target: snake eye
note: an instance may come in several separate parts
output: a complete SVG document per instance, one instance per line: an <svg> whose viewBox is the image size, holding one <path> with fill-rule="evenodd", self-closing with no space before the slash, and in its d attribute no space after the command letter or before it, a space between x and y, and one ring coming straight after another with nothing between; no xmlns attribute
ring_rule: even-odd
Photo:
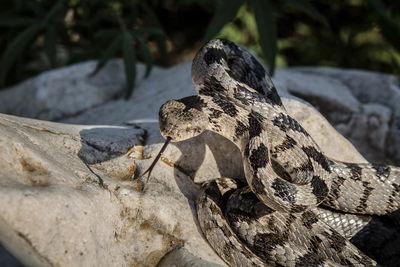
<svg viewBox="0 0 400 267"><path fill-rule="evenodd" d="M192 128L192 124L190 123L186 125L186 131L190 131Z"/></svg>

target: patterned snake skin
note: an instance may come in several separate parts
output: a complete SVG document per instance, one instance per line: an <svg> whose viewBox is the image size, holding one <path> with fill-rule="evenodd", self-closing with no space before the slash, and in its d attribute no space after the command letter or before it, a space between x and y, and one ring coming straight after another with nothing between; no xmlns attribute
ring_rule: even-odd
<svg viewBox="0 0 400 267"><path fill-rule="evenodd" d="M357 164L340 162L327 158L304 128L287 113L275 88L261 64L246 50L229 41L217 39L209 42L200 50L193 61L192 70L192 79L199 95L169 101L160 108L159 117L160 130L163 137L174 142L189 139L207 130L220 134L233 142L241 150L247 184L241 184L233 179L221 178L205 183L198 198L197 205L199 223L206 239L221 258L231 266L375 266L379 255L392 260L386 264L396 266L397 261L391 252L385 254L381 251L400 251L399 236L396 222L387 226L379 218L398 218L400 202L400 167L369 164ZM374 233L383 240L373 242L380 247L387 245L390 249L372 249L372 255L368 256L348 240L358 240L356 235L368 228L366 235ZM368 238L361 242L360 248L372 245Z"/></svg>

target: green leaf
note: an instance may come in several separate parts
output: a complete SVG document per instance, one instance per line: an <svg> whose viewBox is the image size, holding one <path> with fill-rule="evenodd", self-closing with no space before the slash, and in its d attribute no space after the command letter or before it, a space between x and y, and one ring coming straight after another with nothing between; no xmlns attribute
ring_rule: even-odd
<svg viewBox="0 0 400 267"><path fill-rule="evenodd" d="M114 39L115 37L116 36L120 34L120 30L112 29L102 29L98 31L94 35L96 39Z"/></svg>
<svg viewBox="0 0 400 267"><path fill-rule="evenodd" d="M50 63L50 65L54 67L56 65L57 57L56 45L57 43L57 36L56 29L53 25L49 25L47 28L45 35L45 39L44 48L46 55Z"/></svg>
<svg viewBox="0 0 400 267"><path fill-rule="evenodd" d="M45 16L46 14L46 10L43 8L41 3L37 1L27 1L24 5L26 8L34 13L36 17L41 18Z"/></svg>
<svg viewBox="0 0 400 267"><path fill-rule="evenodd" d="M218 6L217 7L213 17L209 25L204 38L204 41L207 41L211 39L218 34L223 27L223 26L229 22L234 18L238 11L245 1L243 0L221 0Z"/></svg>
<svg viewBox="0 0 400 267"><path fill-rule="evenodd" d="M148 77L149 73L150 74L152 67L153 59L152 54L149 48L144 40L140 39L139 38L140 44L140 53L145 61L146 65L146 70L145 77Z"/></svg>
<svg viewBox="0 0 400 267"><path fill-rule="evenodd" d="M122 50L124 65L125 72L127 83L127 92L126 96L128 99L131 95L133 90L136 73L136 57L131 35L127 32L126 31L123 35L122 42Z"/></svg>
<svg viewBox="0 0 400 267"><path fill-rule="evenodd" d="M163 31L160 23L153 11L148 6L145 2L141 2L141 6L146 14L151 23L151 24L160 29L163 33L162 35L155 35L154 38L157 44L161 59L162 62L165 63L167 59L167 52L165 35Z"/></svg>
<svg viewBox="0 0 400 267"><path fill-rule="evenodd" d="M370 4L375 10L380 17L383 17L390 20L390 17L386 10L385 6L384 5L380 0L368 0L368 1Z"/></svg>
<svg viewBox="0 0 400 267"><path fill-rule="evenodd" d="M123 37L122 35L118 35L118 36L114 38L114 39L110 45L105 51L102 55L97 64L95 70L89 75L92 76L93 76L97 74L104 66L118 51L120 49Z"/></svg>
<svg viewBox="0 0 400 267"><path fill-rule="evenodd" d="M378 22L381 29L381 32L384 38L398 51L400 51L400 29L398 25L391 19L383 4L380 0L367 0L370 4L375 10L379 18Z"/></svg>
<svg viewBox="0 0 400 267"><path fill-rule="evenodd" d="M44 19L45 23L50 19L59 11L63 8L65 3L68 0L58 0L52 7L48 13L47 13L45 18Z"/></svg>
<svg viewBox="0 0 400 267"><path fill-rule="evenodd" d="M37 20L30 17L20 16L2 15L4 16L0 16L0 26L9 27L18 27L30 25L31 25L38 21Z"/></svg>
<svg viewBox="0 0 400 267"><path fill-rule="evenodd" d="M164 35L160 36L155 36L154 38L156 42L162 63L164 63L165 64L167 60L167 52L166 39Z"/></svg>
<svg viewBox="0 0 400 267"><path fill-rule="evenodd" d="M298 9L309 15L312 18L318 21L326 26L328 26L328 22L325 16L324 16L312 5L306 0L286 0L289 4Z"/></svg>
<svg viewBox="0 0 400 267"><path fill-rule="evenodd" d="M164 34L162 30L160 28L156 27L140 27L142 28L135 29L133 32L133 33L136 37L137 35L142 36L146 38L149 36L162 35Z"/></svg>
<svg viewBox="0 0 400 267"><path fill-rule="evenodd" d="M37 23L32 25L20 33L8 46L2 58L1 64L0 79L0 84L4 84L5 79L10 69L17 59L20 58L27 46L32 43L32 41L39 33L43 28L41 23Z"/></svg>
<svg viewBox="0 0 400 267"><path fill-rule="evenodd" d="M150 20L151 24L159 28L161 28L161 25L156 15L153 11L145 2L141 2L140 5L148 18Z"/></svg>
<svg viewBox="0 0 400 267"><path fill-rule="evenodd" d="M274 13L273 14L274 9L269 0L251 0L250 2L254 13L258 31L259 35L259 42L264 54L266 57L269 67L269 71L270 75L273 75L275 67L275 60L277 52L277 40L276 19Z"/></svg>

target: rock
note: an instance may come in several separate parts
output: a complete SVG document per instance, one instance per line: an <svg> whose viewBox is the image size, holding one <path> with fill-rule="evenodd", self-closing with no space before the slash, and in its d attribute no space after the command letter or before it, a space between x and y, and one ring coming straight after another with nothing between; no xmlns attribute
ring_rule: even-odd
<svg viewBox="0 0 400 267"><path fill-rule="evenodd" d="M325 77L312 73L307 73L307 74L297 71L299 69L286 69L278 70L274 77L274 80L280 90L284 89L288 91L290 94L306 100L311 103L318 103L318 107L322 107L329 112L329 111L338 109L344 112L353 113L358 112L360 108L360 104L345 85L336 79L329 77Z"/></svg>
<svg viewBox="0 0 400 267"><path fill-rule="evenodd" d="M140 124L148 122L158 124L158 108L169 99L177 99L191 95L196 94L191 78L190 72L191 62L187 62L168 69L163 69L155 67L147 79L138 81L130 99L118 99L109 101L99 106L82 113L76 116L59 120L67 123L90 124L104 124L119 125L128 123L134 121L139 121Z"/></svg>
<svg viewBox="0 0 400 267"><path fill-rule="evenodd" d="M220 267L225 265L221 265L209 262L193 255L183 248L181 248L179 249L174 250L166 255L157 266L160 267L183 267L181 266L188 267L206 267L210 266L215 267Z"/></svg>
<svg viewBox="0 0 400 267"><path fill-rule="evenodd" d="M81 63L71 66L45 72L18 85L12 87L6 90L0 91L0 113L7 113L22 116L47 120L55 120L72 116L101 104L123 93L125 82L123 73L124 73L120 60L114 60L107 64L96 76L90 76L96 66L96 62L92 61ZM138 78L142 77L144 72L144 67L138 64Z"/></svg>
<svg viewBox="0 0 400 267"><path fill-rule="evenodd" d="M9 267L23 267L23 266L17 258L16 258L9 252L0 244L0 266Z"/></svg>
<svg viewBox="0 0 400 267"><path fill-rule="evenodd" d="M153 176L143 192L140 182L130 179L138 170L143 170L142 164L151 160L144 160L141 152L144 130L130 127L101 127L68 125L1 115L0 124L1 162L0 189L1 215L0 234L2 243L26 264L34 266L89 266L93 265L114 266L125 266L132 265L155 266L165 254L175 248L183 245L202 258L215 258L214 262L220 262L204 240L197 228L193 214L193 204L185 194L194 198L198 188L186 175L173 168L156 168ZM99 140L98 135L100 131L106 136L111 133L116 138ZM103 187L99 182L99 176L103 182ZM179 187L187 188L183 192Z"/></svg>
<svg viewBox="0 0 400 267"><path fill-rule="evenodd" d="M384 74L367 71L330 68L297 67L281 70L278 76L283 84L290 93L301 97L315 106L333 125L337 129L349 139L369 161L394 164L400 165L400 105L400 84L398 79L393 75ZM299 86L301 79L308 81ZM337 94L341 97L329 97L333 94ZM288 77L296 77L295 82L292 78L287 81ZM290 86L292 81L294 86ZM329 85L337 84L333 87ZM321 80L325 82L316 82Z"/></svg>
<svg viewBox="0 0 400 267"><path fill-rule="evenodd" d="M145 177L139 177L150 164L164 142L159 132L157 118L159 106L167 100L180 98L195 93L190 77L190 62L168 69L155 68L148 79L137 81L137 86L130 100L112 99L111 95L118 94L121 88L104 93L105 97L98 101L95 107L82 105L73 108L57 109L56 100L52 105L48 104L49 113L44 112L37 97L33 97L39 90L34 85L35 77L30 81L32 87L25 97L32 97L31 106L20 109L16 105L27 101L18 89L0 94L1 103L10 102L5 110L15 114L39 118L50 118L63 123L56 123L0 114L0 203L0 236L1 243L28 266L85 266L89 265L134 266L183 266L218 266L225 265L209 246L201 234L197 220L195 203L199 188L198 182L220 177L244 178L239 151L227 139L210 132L206 132L195 138L170 145L154 169L148 183ZM341 116L353 119L352 125L370 125L362 130L375 127L374 138L386 136L391 129L391 108L378 103L365 104L353 96L346 86L335 78L325 79L321 76L294 69L296 80L291 80L293 70L279 70L275 80L282 88L281 94L288 96L298 88L297 96L312 95L311 99L325 103L320 107L340 107L344 110ZM325 119L309 105L292 97L282 99L290 114L302 124L329 157L351 162L366 162L348 141L335 131ZM81 97L81 92L76 92L67 75L62 83L72 85L63 92L73 92L68 101ZM104 73L110 84L122 84L123 78L117 75ZM324 92L318 95L318 87L334 89L338 86L341 93ZM317 86L306 88L312 79L319 79ZM342 120L344 126L340 129L345 132L350 121ZM365 119L357 123L355 114L361 114ZM376 143L383 149L387 149L386 143ZM12 103L10 95L18 99ZM88 78L82 74L82 82ZM347 99L341 102L339 95ZM378 127L385 124L388 128Z"/></svg>

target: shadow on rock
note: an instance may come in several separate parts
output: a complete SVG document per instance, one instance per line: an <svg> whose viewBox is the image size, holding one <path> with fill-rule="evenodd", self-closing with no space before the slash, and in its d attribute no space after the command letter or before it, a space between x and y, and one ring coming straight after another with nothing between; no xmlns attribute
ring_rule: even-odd
<svg viewBox="0 0 400 267"><path fill-rule="evenodd" d="M147 133L146 129L140 129L124 127L95 127L97 128L85 129L80 132L82 146L78 154L78 155L86 164L94 164L110 160L123 155L128 152L129 149L136 145L143 145L146 139Z"/></svg>
<svg viewBox="0 0 400 267"><path fill-rule="evenodd" d="M206 181L224 177L244 180L244 176L243 165L239 149L230 141L224 137L209 131L207 131L197 137L181 142L176 143L175 146L181 151L182 155L175 163L175 171L174 175L176 183L181 191L188 200L194 218L200 233L201 231L197 218L196 204L197 198L201 184ZM182 172L188 175L182 177ZM192 179L187 179L189 176Z"/></svg>

